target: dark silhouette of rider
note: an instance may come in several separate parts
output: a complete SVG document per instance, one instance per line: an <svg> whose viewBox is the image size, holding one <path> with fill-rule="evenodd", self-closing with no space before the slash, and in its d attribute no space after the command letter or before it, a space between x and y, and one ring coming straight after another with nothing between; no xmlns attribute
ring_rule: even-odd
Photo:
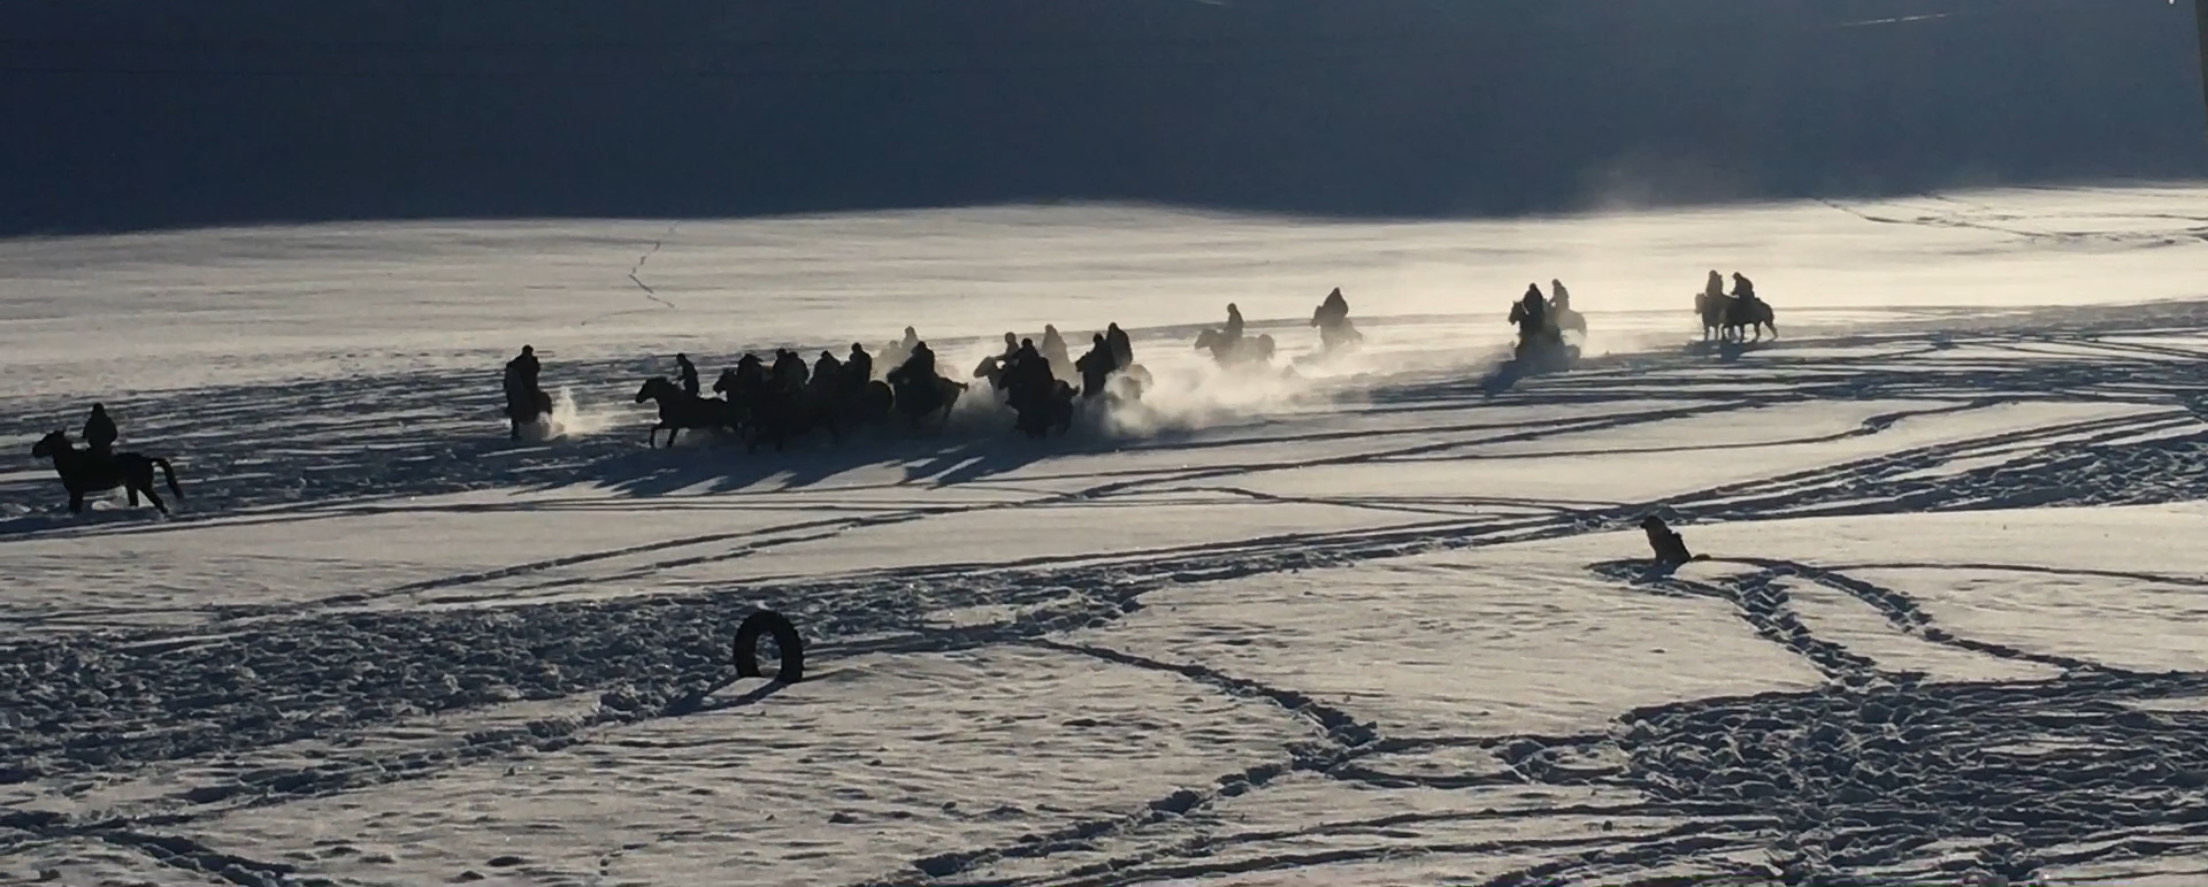
<svg viewBox="0 0 2208 887"><path fill-rule="evenodd" d="M816 393L832 395L840 392L839 388L843 383L843 365L832 352L823 351L812 367L812 378L809 383L810 389Z"/></svg>
<svg viewBox="0 0 2208 887"><path fill-rule="evenodd" d="M1552 296L1550 302L1550 307L1560 312L1570 309L1570 299L1569 292L1560 280L1552 279Z"/></svg>
<svg viewBox="0 0 2208 887"><path fill-rule="evenodd" d="M1073 363L1067 344L1055 325L1046 324L1044 336L1039 348L1041 355L1052 365L1054 374L1060 367L1071 367Z"/></svg>
<svg viewBox="0 0 2208 887"><path fill-rule="evenodd" d="M538 389L541 365L533 350L533 346L525 345L517 357L509 361L506 367L506 375L507 387L510 394L518 393L524 395L532 393Z"/></svg>
<svg viewBox="0 0 2208 887"><path fill-rule="evenodd" d="M699 396L700 392L699 374L695 366L684 353L678 353L675 358L678 368L681 386L686 393L693 397Z"/></svg>
<svg viewBox="0 0 2208 887"><path fill-rule="evenodd" d="M936 363L934 354L924 341L915 343L910 354L903 363L892 372L892 383L930 383L936 375Z"/></svg>
<svg viewBox="0 0 2208 887"><path fill-rule="evenodd" d="M1113 357L1113 368L1117 371L1126 371L1134 365L1130 337L1115 322L1108 325L1105 335L1107 344Z"/></svg>
<svg viewBox="0 0 2208 887"><path fill-rule="evenodd" d="M1513 314L1519 325L1522 339L1529 342L1540 336L1547 325L1546 302L1537 284L1529 283L1528 289L1521 299L1517 310Z"/></svg>
<svg viewBox="0 0 2208 887"><path fill-rule="evenodd" d="M1324 300L1315 312L1311 325L1322 327L1335 327L1347 318L1349 307L1340 289L1335 287Z"/></svg>
<svg viewBox="0 0 2208 887"><path fill-rule="evenodd" d="M1734 283L1733 296L1744 303L1753 304L1759 300L1754 291L1753 282L1736 271L1732 276Z"/></svg>
<svg viewBox="0 0 2208 887"><path fill-rule="evenodd" d="M1228 317L1223 332L1225 337L1230 343L1237 342L1242 338L1245 325L1243 318L1236 304L1230 302L1227 308Z"/></svg>
<svg viewBox="0 0 2208 887"><path fill-rule="evenodd" d="M95 403L83 426L82 433L92 454L101 457L112 456L113 447L119 438L119 433L116 425L101 403Z"/></svg>
<svg viewBox="0 0 2208 887"><path fill-rule="evenodd" d="M521 434L521 426L524 416L534 416L537 407L535 396L539 388L539 377L541 366L530 345L525 345L520 354L506 363L503 382L508 405L507 411L510 422L510 438L518 440Z"/></svg>
<svg viewBox="0 0 2208 887"><path fill-rule="evenodd" d="M1021 341L1015 354L1009 362L1004 376L1005 388L1010 394L1010 403L1017 409L1026 404L1035 403L1048 396L1055 383L1055 378L1048 361L1042 357L1031 339Z"/></svg>
<svg viewBox="0 0 2208 887"><path fill-rule="evenodd" d="M772 374L777 385L787 393L794 394L801 392L804 388L809 376L809 370L803 359L794 352L787 349L777 349L777 357L772 368Z"/></svg>
<svg viewBox="0 0 2208 887"><path fill-rule="evenodd" d="M1074 364L1082 379L1082 396L1093 398L1104 391L1109 374L1115 369L1115 362L1105 335L1100 333L1092 336L1092 348Z"/></svg>
<svg viewBox="0 0 2208 887"><path fill-rule="evenodd" d="M939 405L940 394L936 389L936 356L923 340L915 343L908 357L887 375L900 409L916 416L932 410Z"/></svg>
<svg viewBox="0 0 2208 887"><path fill-rule="evenodd" d="M859 343L853 342L848 357L843 361L846 390L857 390L862 388L873 379L873 359Z"/></svg>

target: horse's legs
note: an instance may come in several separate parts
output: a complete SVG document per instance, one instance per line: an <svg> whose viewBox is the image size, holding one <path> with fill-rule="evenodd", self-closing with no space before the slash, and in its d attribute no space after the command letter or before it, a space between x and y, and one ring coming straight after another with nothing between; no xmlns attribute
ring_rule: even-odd
<svg viewBox="0 0 2208 887"><path fill-rule="evenodd" d="M165 503L152 488L150 481L144 490L146 497L155 508L163 515L169 515L170 512ZM133 492L131 505L136 506L136 491Z"/></svg>
<svg viewBox="0 0 2208 887"><path fill-rule="evenodd" d="M139 507L140 503L139 491L141 486L134 480L125 484L127 501L129 506L133 508ZM149 482L148 496L152 495Z"/></svg>
<svg viewBox="0 0 2208 887"><path fill-rule="evenodd" d="M70 510L72 514L80 514L84 511L85 505L85 495L82 491L76 490L69 491L70 503Z"/></svg>

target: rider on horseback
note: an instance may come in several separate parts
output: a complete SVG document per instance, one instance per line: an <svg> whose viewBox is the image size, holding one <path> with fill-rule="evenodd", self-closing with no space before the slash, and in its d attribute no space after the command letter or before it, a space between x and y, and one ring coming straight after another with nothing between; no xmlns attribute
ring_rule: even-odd
<svg viewBox="0 0 2208 887"><path fill-rule="evenodd" d="M1732 276L1734 283L1733 297L1739 300L1745 306L1752 306L1761 301L1754 292L1754 287L1752 281L1736 271Z"/></svg>
<svg viewBox="0 0 2208 887"><path fill-rule="evenodd" d="M1342 291L1337 287L1332 290L1315 312L1311 325L1326 328L1337 326L1347 319L1349 308Z"/></svg>
<svg viewBox="0 0 2208 887"><path fill-rule="evenodd" d="M1510 321L1520 326L1521 340L1530 341L1541 335L1547 326L1547 303L1537 284L1529 283L1529 287L1511 313Z"/></svg>
<svg viewBox="0 0 2208 887"><path fill-rule="evenodd" d="M844 361L844 387L847 392L854 392L865 387L868 382L872 381L873 359L863 348L861 344L854 342L848 356Z"/></svg>
<svg viewBox="0 0 2208 887"><path fill-rule="evenodd" d="M1055 325L1046 324L1043 338L1039 350L1044 359L1049 362L1055 376L1060 369L1072 370L1073 362L1067 344Z"/></svg>
<svg viewBox="0 0 2208 887"><path fill-rule="evenodd" d="M1109 323L1105 336L1106 342L1113 357L1114 371L1126 371L1134 365L1130 337L1115 323Z"/></svg>
<svg viewBox="0 0 2208 887"><path fill-rule="evenodd" d="M844 366L831 351L823 351L813 366L808 393L821 400L833 400L842 393Z"/></svg>
<svg viewBox="0 0 2208 887"><path fill-rule="evenodd" d="M679 381L685 393L693 397L700 396L700 384L698 370L689 359L685 353L678 353L675 358L678 368Z"/></svg>
<svg viewBox="0 0 2208 887"><path fill-rule="evenodd" d="M1002 382L1009 395L1008 402L1015 410L1019 410L1048 396L1055 383L1055 378L1047 360L1042 357L1031 340L1022 340L1013 356L1006 363Z"/></svg>
<svg viewBox="0 0 2208 887"><path fill-rule="evenodd" d="M1549 306L1557 312L1568 311L1570 307L1569 292L1559 279L1552 279L1552 295Z"/></svg>
<svg viewBox="0 0 2208 887"><path fill-rule="evenodd" d="M940 406L940 397L935 384L937 377L935 355L924 341L915 342L908 358L888 374L888 381L892 386L895 399L910 408L909 413L913 415L923 414Z"/></svg>
<svg viewBox="0 0 2208 887"><path fill-rule="evenodd" d="M1222 332L1230 346L1240 342L1243 337L1245 324L1242 316L1236 304L1230 302L1227 307L1228 318Z"/></svg>
<svg viewBox="0 0 2208 887"><path fill-rule="evenodd" d="M506 363L503 381L510 422L510 437L516 440L520 439L520 427L525 419L534 420L539 407L538 396L541 365L533 350L533 346L525 345L518 356Z"/></svg>
<svg viewBox="0 0 2208 887"><path fill-rule="evenodd" d="M777 349L777 358L772 368L773 380L783 392L794 396L802 392L808 379L809 371L803 359L794 352L787 349Z"/></svg>
<svg viewBox="0 0 2208 887"><path fill-rule="evenodd" d="M83 435L92 454L104 458L112 455L113 446L119 437L117 426L105 410L104 404L94 403L83 427Z"/></svg>
<svg viewBox="0 0 2208 887"><path fill-rule="evenodd" d="M1092 336L1092 349L1077 361L1075 365L1082 378L1082 397L1094 397L1103 393L1110 373L1115 369L1115 362L1105 335L1100 333Z"/></svg>

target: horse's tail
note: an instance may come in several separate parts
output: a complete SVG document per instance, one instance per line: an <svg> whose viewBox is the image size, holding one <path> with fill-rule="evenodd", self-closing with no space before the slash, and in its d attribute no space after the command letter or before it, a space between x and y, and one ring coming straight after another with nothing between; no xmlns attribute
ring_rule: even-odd
<svg viewBox="0 0 2208 887"><path fill-rule="evenodd" d="M159 468L164 476L167 485L174 495L180 499L184 497L175 472L169 460L159 457L148 457L148 462Z"/></svg>

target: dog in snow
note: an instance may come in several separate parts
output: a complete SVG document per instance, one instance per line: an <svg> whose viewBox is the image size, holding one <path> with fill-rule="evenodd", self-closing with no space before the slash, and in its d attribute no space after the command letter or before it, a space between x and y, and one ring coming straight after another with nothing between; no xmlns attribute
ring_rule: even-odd
<svg viewBox="0 0 2208 887"><path fill-rule="evenodd" d="M1675 567L1691 561L1708 560L1708 555L1694 555L1690 553L1679 533L1670 529L1660 517L1650 515L1640 523L1654 552L1654 560L1660 565Z"/></svg>

